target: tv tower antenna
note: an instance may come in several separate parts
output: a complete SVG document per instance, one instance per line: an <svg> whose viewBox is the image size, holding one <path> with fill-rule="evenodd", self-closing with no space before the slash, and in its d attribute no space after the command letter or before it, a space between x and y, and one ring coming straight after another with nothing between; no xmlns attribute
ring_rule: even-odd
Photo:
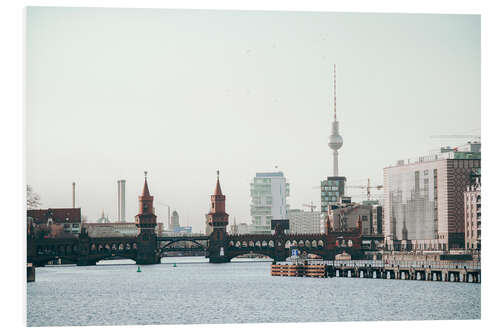
<svg viewBox="0 0 500 333"><path fill-rule="evenodd" d="M331 134L329 137L328 145L333 151L333 176L338 176L338 150L343 146L343 140L339 133L339 124L337 120L336 107L336 66L334 63L334 120L332 124L332 129Z"/></svg>

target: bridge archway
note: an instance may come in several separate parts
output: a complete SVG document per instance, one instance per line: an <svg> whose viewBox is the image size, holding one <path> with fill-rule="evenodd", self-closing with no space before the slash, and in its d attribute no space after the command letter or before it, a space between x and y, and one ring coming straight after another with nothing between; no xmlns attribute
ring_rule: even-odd
<svg viewBox="0 0 500 333"><path fill-rule="evenodd" d="M170 251L168 250L175 249L170 247L173 244L180 242L187 242L195 244L199 246L193 248L198 248L201 250L207 251L208 250L208 246L204 245L198 241L194 240L190 240L180 239L179 240L175 240L167 242L167 243L162 246L161 245L160 252Z"/></svg>
<svg viewBox="0 0 500 333"><path fill-rule="evenodd" d="M91 261L97 263L104 260L132 260L136 264L136 260L135 256L131 255L116 253L105 253L103 255L91 258L89 258Z"/></svg>
<svg viewBox="0 0 500 333"><path fill-rule="evenodd" d="M228 259L231 260L245 255L252 254L263 256L268 258L271 260L277 260L277 259L273 257L273 254L267 251L260 249L256 249L244 248L237 251L228 251L227 256Z"/></svg>

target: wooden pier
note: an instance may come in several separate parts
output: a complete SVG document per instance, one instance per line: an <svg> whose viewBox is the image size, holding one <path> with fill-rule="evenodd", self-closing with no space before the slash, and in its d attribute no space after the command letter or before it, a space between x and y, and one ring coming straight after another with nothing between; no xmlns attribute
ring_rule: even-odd
<svg viewBox="0 0 500 333"><path fill-rule="evenodd" d="M302 276L309 277L326 277L326 265L319 264L272 264L271 267L271 276L287 276L304 277Z"/></svg>
<svg viewBox="0 0 500 333"><path fill-rule="evenodd" d="M480 262L474 261L463 261L459 262L451 261L392 261L370 260L336 260L332 261L314 260L309 260L302 263L294 262L282 262L271 265L271 276L278 276L329 277L341 277L364 278L433 281L460 282L480 283L481 279L481 273Z"/></svg>

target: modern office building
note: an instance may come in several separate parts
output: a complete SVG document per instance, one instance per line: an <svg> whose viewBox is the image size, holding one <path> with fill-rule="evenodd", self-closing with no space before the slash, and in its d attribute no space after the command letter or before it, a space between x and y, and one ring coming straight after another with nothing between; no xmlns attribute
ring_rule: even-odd
<svg viewBox="0 0 500 333"><path fill-rule="evenodd" d="M287 219L288 211L288 207L286 199L289 195L289 185L286 181L283 172L269 172L265 173L257 173L250 185L251 203L251 215L252 219L251 228L251 233L264 234L271 233L271 220L280 220Z"/></svg>
<svg viewBox="0 0 500 333"><path fill-rule="evenodd" d="M320 217L321 213L318 211L306 211L299 209L290 209L288 214L290 226L289 233L311 234L315 234L320 233L321 229L321 221Z"/></svg>
<svg viewBox="0 0 500 333"><path fill-rule="evenodd" d="M345 177L327 177L326 180L321 181L321 212L324 216L327 214L329 206L340 202L340 198L344 196L344 192L346 179Z"/></svg>
<svg viewBox="0 0 500 333"><path fill-rule="evenodd" d="M465 248L469 250L481 250L481 187L480 178L476 178L474 183L466 188L468 189L464 193L464 204L465 226Z"/></svg>
<svg viewBox="0 0 500 333"><path fill-rule="evenodd" d="M386 246L392 250L446 250L456 248L464 248L464 228L465 224L464 209L464 193L471 182L472 176L480 167L481 162L480 143L470 143L458 148L442 148L440 153L420 157L414 160L400 160L393 166L384 168L384 233Z"/></svg>

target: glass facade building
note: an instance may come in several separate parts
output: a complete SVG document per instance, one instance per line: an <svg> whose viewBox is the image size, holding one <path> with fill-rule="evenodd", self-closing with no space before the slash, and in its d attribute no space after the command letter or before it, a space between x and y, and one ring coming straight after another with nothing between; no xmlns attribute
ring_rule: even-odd
<svg viewBox="0 0 500 333"><path fill-rule="evenodd" d="M251 203L250 207L252 220L251 229L251 233L262 234L267 234L271 233L271 220L280 220L287 219L289 206L287 204L286 199L289 195L289 185L286 181L283 172L269 172L267 173L257 173L250 185Z"/></svg>
<svg viewBox="0 0 500 333"><path fill-rule="evenodd" d="M346 179L345 177L327 177L326 180L321 181L321 213L324 215L328 213L328 206L336 203L340 201L340 197L344 197L344 191Z"/></svg>

